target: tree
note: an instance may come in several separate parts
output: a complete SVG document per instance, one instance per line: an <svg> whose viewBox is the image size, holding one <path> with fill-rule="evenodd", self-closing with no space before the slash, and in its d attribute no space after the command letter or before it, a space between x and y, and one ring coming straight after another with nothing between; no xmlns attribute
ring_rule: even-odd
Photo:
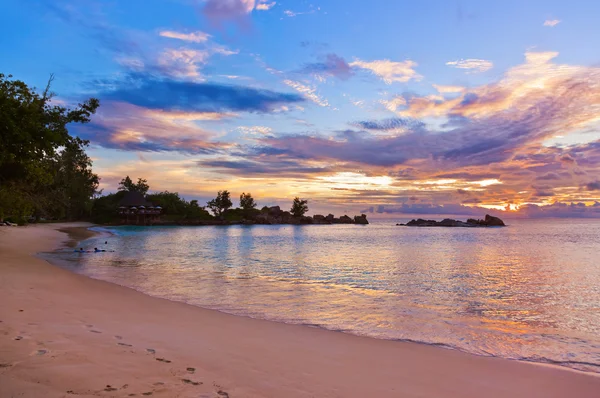
<svg viewBox="0 0 600 398"><path fill-rule="evenodd" d="M240 196L240 206L243 210L248 211L252 210L252 209L256 208L257 205L254 199L251 195L251 193L242 193Z"/></svg>
<svg viewBox="0 0 600 398"><path fill-rule="evenodd" d="M0 217L13 216L21 220L33 214L42 215L49 213L78 218L83 213L72 206L88 206L97 187L99 178L91 172L91 162L83 150L89 142L70 135L66 126L72 123L88 123L100 104L96 98L91 98L72 109L51 104L53 95L49 90L54 76L51 76L45 89L41 95L23 82L0 73Z"/></svg>
<svg viewBox="0 0 600 398"><path fill-rule="evenodd" d="M230 199L230 195L229 191L225 190L226 191L219 191L217 197L207 203L207 207L213 212L215 216L220 216L227 210L232 207L232 203Z"/></svg>
<svg viewBox="0 0 600 398"><path fill-rule="evenodd" d="M308 210L308 205L307 207L308 200L302 200L298 197L295 197L293 201L293 205L290 211L295 217L302 217Z"/></svg>
<svg viewBox="0 0 600 398"><path fill-rule="evenodd" d="M138 182L134 184L129 176L126 176L119 184L118 190L121 191L138 192L145 196L149 190L149 186L146 179L138 178Z"/></svg>

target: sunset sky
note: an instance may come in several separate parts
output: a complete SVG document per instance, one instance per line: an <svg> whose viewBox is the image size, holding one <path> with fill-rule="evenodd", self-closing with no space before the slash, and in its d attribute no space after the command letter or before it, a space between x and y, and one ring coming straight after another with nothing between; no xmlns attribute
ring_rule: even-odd
<svg viewBox="0 0 600 398"><path fill-rule="evenodd" d="M251 192L261 206L279 204L288 208L294 195L309 199L310 213L342 212L483 214L481 207L517 210L514 215L600 216L600 1L518 1L200 0L6 0L0 18L0 71L42 89L53 72L55 103L72 105L93 95L102 101L92 123L71 131L91 142L89 152L105 192L115 191L118 181L126 175L147 178L153 190L177 191L186 198L205 201L226 188L237 198L242 191Z"/></svg>

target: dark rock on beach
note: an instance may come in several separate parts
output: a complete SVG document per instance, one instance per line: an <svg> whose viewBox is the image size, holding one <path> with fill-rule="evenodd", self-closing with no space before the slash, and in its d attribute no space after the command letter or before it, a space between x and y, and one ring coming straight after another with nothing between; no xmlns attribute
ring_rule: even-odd
<svg viewBox="0 0 600 398"><path fill-rule="evenodd" d="M449 219L445 219L441 221L430 220L420 219L414 219L409 222L405 224L396 224L402 226L433 227L486 227L505 226L504 222L500 218L487 215L483 220L469 219L465 222L457 220Z"/></svg>

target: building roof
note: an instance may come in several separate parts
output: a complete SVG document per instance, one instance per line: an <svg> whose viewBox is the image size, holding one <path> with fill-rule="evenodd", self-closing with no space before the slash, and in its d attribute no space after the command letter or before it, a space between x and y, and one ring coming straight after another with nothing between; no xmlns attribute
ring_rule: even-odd
<svg viewBox="0 0 600 398"><path fill-rule="evenodd" d="M148 207L154 205L145 199L144 195L138 192L132 191L128 191L118 205L127 207L136 206L136 207L143 206Z"/></svg>

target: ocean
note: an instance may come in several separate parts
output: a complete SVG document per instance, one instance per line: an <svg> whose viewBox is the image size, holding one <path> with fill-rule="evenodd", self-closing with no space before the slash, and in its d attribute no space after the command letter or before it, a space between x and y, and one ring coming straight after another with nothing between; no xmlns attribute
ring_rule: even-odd
<svg viewBox="0 0 600 398"><path fill-rule="evenodd" d="M506 228L420 228L395 226L408 219L371 220L370 226L355 225L152 227L125 226L95 229L106 233L80 243L85 249L102 248L110 252L80 254L67 249L42 255L48 260L77 273L126 286L151 295L237 315L317 327L376 338L417 342L465 351L473 354L556 364L587 371L600 372L600 221L572 219L512 220Z"/></svg>

